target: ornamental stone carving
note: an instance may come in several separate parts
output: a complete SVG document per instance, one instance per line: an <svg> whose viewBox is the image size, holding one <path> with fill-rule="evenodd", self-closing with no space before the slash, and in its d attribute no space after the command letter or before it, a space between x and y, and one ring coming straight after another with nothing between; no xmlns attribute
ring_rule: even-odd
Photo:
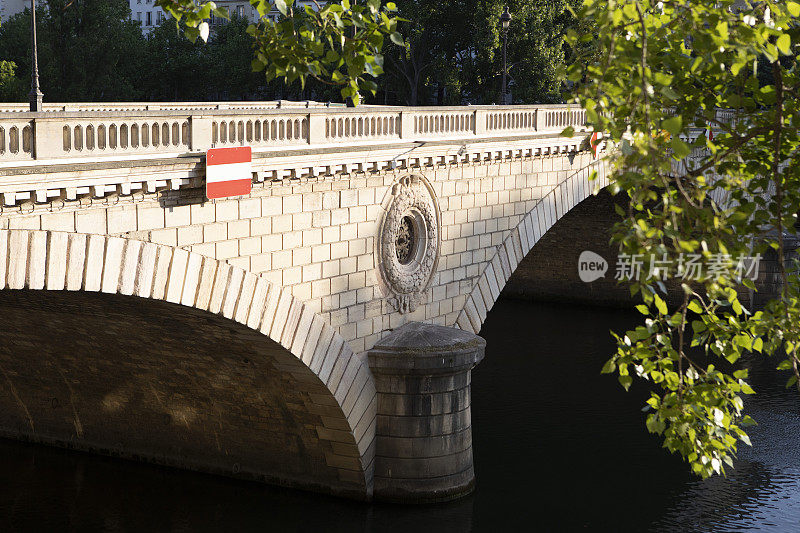
<svg viewBox="0 0 800 533"><path fill-rule="evenodd" d="M425 291L429 286L436 270L440 249L440 214L433 189L424 177L417 175L408 175L400 178L393 185L383 202L384 214L381 221L376 245L382 290L395 310L404 313L413 312L422 300Z"/></svg>

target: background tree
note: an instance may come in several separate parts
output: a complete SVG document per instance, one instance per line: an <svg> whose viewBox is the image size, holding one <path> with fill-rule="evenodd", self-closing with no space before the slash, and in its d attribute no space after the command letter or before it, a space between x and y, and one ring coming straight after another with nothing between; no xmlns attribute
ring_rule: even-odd
<svg viewBox="0 0 800 533"><path fill-rule="evenodd" d="M9 61L0 61L0 100L5 101L14 101L23 90L20 79L15 76L16 68L16 63Z"/></svg>
<svg viewBox="0 0 800 533"><path fill-rule="evenodd" d="M42 87L49 101L82 101L205 98L233 98L316 95L357 100L377 88L371 79L382 74L382 49L384 37L403 42L396 32L392 6L382 7L377 0L353 7L346 1L327 5L318 12L311 10L294 11L280 0L272 4L264 0L250 0L263 16L275 6L286 15L277 24L263 17L257 25L240 20L220 25L212 36L207 22L212 13L226 19L229 15L209 2L201 4L193 0L158 0L157 4L178 20L178 29L190 38L189 44L177 39L175 18L171 19L172 32L157 26L147 39L142 34L140 24L131 20L128 1L120 0L47 0L47 6L38 10L39 65ZM22 11L0 27L0 57L17 64L16 77L21 83L6 84L8 99L25 102L27 95L25 76L30 70L30 15ZM279 76L289 82L300 81L300 88L290 88L270 82ZM308 89L304 83L314 80Z"/></svg>
<svg viewBox="0 0 800 533"><path fill-rule="evenodd" d="M39 8L37 13L40 68L42 88L49 99L61 101L88 100L134 100L141 94L134 81L140 68L137 60L143 40L139 26L130 20L128 3L123 0L48 0L45 8ZM30 73L30 15L24 12L16 15L0 27L0 57L16 63L18 75ZM18 95L17 99L24 100L26 95Z"/></svg>
<svg viewBox="0 0 800 533"><path fill-rule="evenodd" d="M637 329L617 334L618 349L602 371L615 372L626 390L636 378L649 381L654 389L647 403L647 429L664 437L664 447L686 458L694 472L703 477L725 472L725 464L732 466L739 442L750 443L743 427L753 422L744 412L743 395L752 393L746 368L736 366L743 352L774 354L779 360L778 369L791 371L788 385L796 384L800 375L800 281L797 269L787 268L785 234L793 227L800 204L800 119L798 63L800 2L763 0L751 5L735 0L719 0L713 4L697 0L585 0L577 15L596 24L595 33L569 33L568 41L577 48L594 41L600 54L575 63L568 74L578 86L577 96L595 130L605 132L617 148L609 158L613 168L611 191L626 195L630 202L612 236L622 252L649 262L657 260L674 266L660 276L646 276L632 286L645 302L637 307L646 318ZM739 301L737 287L755 288L744 272L743 257L775 250L783 291L761 311L751 312ZM707 265L690 284L679 266L693 253ZM681 282L678 307L672 311L665 303L666 280ZM699 133L711 123L716 131L713 139ZM759 76L765 66L770 76Z"/></svg>
<svg viewBox="0 0 800 533"><path fill-rule="evenodd" d="M383 57L381 52L385 38L389 38L398 44L402 44L402 37L396 31L395 4L391 2L382 7L380 0L368 0L363 4L351 4L349 0L320 4L317 9L307 6L294 8L283 0L249 0L261 17L257 24L247 27L255 42L255 55L251 64L255 71L264 71L268 81L283 77L288 84L298 80L303 88L308 78L339 88L341 96L356 105L360 102L363 93L376 93L377 86L372 79L383 73ZM195 0L155 0L155 4L171 15L187 37L194 42L198 37L207 41L210 31L208 21L212 15L228 18L227 12L217 8L213 2L200 3ZM279 21L273 21L265 16L275 7L283 16Z"/></svg>
<svg viewBox="0 0 800 533"><path fill-rule="evenodd" d="M240 17L233 16L229 22L220 26L209 41L207 57L211 67L209 78L209 87L218 99L246 99L256 93L267 85L267 81L262 73L253 72L251 65L253 50L253 38L247 33L248 21Z"/></svg>
<svg viewBox="0 0 800 533"><path fill-rule="evenodd" d="M387 52L388 62L387 74L383 85L385 91L393 92L393 101L412 106L430 102L434 98L439 104L450 103L461 103L460 72L462 65L460 53L471 48L469 32L471 25L467 23L470 4L474 4L474 0L463 0L456 2L449 2L401 0L398 4L398 13L404 20L400 22L398 30L404 35L404 46L390 46ZM448 90L450 98L445 98L443 91Z"/></svg>
<svg viewBox="0 0 800 533"><path fill-rule="evenodd" d="M154 28L146 38L139 60L143 67L140 73L141 86L147 99L180 101L201 100L211 97L209 87L210 83L209 76L212 64L208 51L212 48L213 44L206 45L201 42L192 43L177 31L173 23L164 20Z"/></svg>
<svg viewBox="0 0 800 533"><path fill-rule="evenodd" d="M202 4L191 0L162 0L160 5L180 19L181 34L188 34L193 40L180 39L171 16L143 37L138 23L130 20L128 3L123 0L48 0L47 8L38 12L41 80L49 101L105 100L157 100L279 98L341 101L353 91L373 102L409 105L483 103L495 103L499 95L502 61L499 17L504 4L499 0L461 0L441 2L401 0L397 7L402 17L396 22L393 13L378 3L332 4L320 13L290 8L287 4L252 0L251 4L263 11L278 7L288 15L276 24L267 20L251 25L235 19L210 29L207 22L211 15L229 16L209 3ZM515 18L509 31L509 66L515 103L558 102L562 83L557 73L564 61L562 32L578 23L562 8L574 0L519 0L510 6ZM29 16L22 12L0 28L0 56L16 63L15 81L6 92L6 100L26 101L29 68ZM384 47L387 55L386 74L382 76ZM374 81L380 83L380 93L373 97ZM266 70L267 76L253 72L253 67ZM355 28L361 37L355 41L350 37ZM343 37L348 46L333 45Z"/></svg>
<svg viewBox="0 0 800 533"><path fill-rule="evenodd" d="M139 76L147 99L161 100L244 100L258 97L270 98L279 92L279 88L268 86L263 74L254 73L251 67L253 40L247 33L248 22L242 18L234 16L229 22L219 25L209 37L208 42L198 40L193 43L177 30L173 21L164 20L147 35L146 44L140 55L139 61L145 65Z"/></svg>
<svg viewBox="0 0 800 533"><path fill-rule="evenodd" d="M398 13L405 21L400 22L399 29L406 41L404 47L390 46L387 52L388 63L385 84L388 90L396 89L396 102L408 105L428 104L497 103L501 88L502 60L502 31L499 25L499 17L506 3L501 0L459 0L452 2L439 2L402 0L397 3ZM577 0L519 0L507 3L513 18L508 34L508 65L515 103L561 102L563 76L558 73L565 61L564 31L568 27L576 27L578 22L565 7L571 3L577 5Z"/></svg>

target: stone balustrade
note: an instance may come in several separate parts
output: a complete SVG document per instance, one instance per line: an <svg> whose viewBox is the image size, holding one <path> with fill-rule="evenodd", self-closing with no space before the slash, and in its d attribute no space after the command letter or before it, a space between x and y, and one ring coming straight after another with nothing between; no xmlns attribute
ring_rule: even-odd
<svg viewBox="0 0 800 533"><path fill-rule="evenodd" d="M299 101L280 100L276 101L239 101L217 102L101 102L79 103L43 103L43 112L88 112L109 111L146 111L179 110L187 111L202 110L255 109L304 108L334 107L344 107L344 104L309 101ZM29 103L0 103L0 113L21 113L29 111Z"/></svg>
<svg viewBox="0 0 800 533"><path fill-rule="evenodd" d="M53 104L40 114L16 110L23 104L3 104L0 108L0 167L33 160L112 158L155 155L172 156L195 152L203 152L212 147L246 145L259 149L311 146L366 144L393 141L421 141L517 136L544 133L556 134L567 126L580 127L585 124L585 112L574 106L561 105L517 106L419 107L364 106L357 108L331 107L314 102L239 102L235 103L109 104Z"/></svg>

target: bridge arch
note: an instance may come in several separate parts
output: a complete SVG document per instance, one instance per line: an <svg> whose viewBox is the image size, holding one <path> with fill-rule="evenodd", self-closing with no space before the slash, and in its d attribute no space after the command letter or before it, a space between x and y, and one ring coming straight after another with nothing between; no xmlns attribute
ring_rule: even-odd
<svg viewBox="0 0 800 533"><path fill-rule="evenodd" d="M478 281L466 299L464 306L457 317L454 326L478 334L489 311L494 305L511 276L528 253L547 231L565 214L592 194L596 187L601 188L608 185L608 171L607 164L602 158L573 173L556 186L536 204L507 235L478 277ZM589 179L594 170L598 173L594 182Z"/></svg>
<svg viewBox="0 0 800 533"><path fill-rule="evenodd" d="M319 316L287 290L269 283L266 279L225 262L169 246L103 235L25 230L0 230L0 295L0 304L24 307L31 297L45 303L49 295L63 302L70 295L80 295L79 301L99 310L123 308L127 302L149 300L156 315L174 311L182 305L216 332L230 329L234 338L246 331L271 360L279 378L304 394L291 405L270 404L264 413L279 411L277 417L291 418L306 431L296 441L301 453L313 446L319 472L298 473L290 468L276 472L258 472L232 457L191 459L170 457L162 450L154 454L132 452L136 455L159 462L278 482L366 499L371 498L375 425L375 386L366 360L355 354L342 337ZM24 424L31 427L26 436L35 440L66 443L54 435L41 437L32 416L15 391L11 380L4 370L8 392L22 408ZM80 422L66 445L108 451L109 447L97 442L81 443ZM309 416L294 417L293 410ZM15 350L6 345L6 356ZM269 419L251 422L270 424ZM76 392L68 385L70 397ZM80 305L71 306L80 313Z"/></svg>

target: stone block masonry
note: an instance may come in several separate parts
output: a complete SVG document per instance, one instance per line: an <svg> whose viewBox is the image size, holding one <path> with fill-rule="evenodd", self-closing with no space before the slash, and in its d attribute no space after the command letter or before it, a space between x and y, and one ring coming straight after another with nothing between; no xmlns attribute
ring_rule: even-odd
<svg viewBox="0 0 800 533"><path fill-rule="evenodd" d="M591 154L585 152L484 161L477 163L423 166L415 169L356 173L256 183L249 197L204 202L203 188L184 188L179 190L90 199L73 205L66 203L42 213L11 212L0 218L3 227L114 235L182 249L222 261L258 275L277 286L284 287L337 330L356 354L372 347L382 335L408 321L425 321L443 325L454 325L468 298L498 250L527 214L565 180L591 163ZM375 251L378 228L385 198L399 178L410 173L421 175L432 185L441 214L441 248L437 271L424 295L424 304L409 314L399 313L389 305L382 290Z"/></svg>
<svg viewBox="0 0 800 533"><path fill-rule="evenodd" d="M416 503L452 500L471 492L474 486L470 408L470 392L471 370L484 357L485 341L478 336L458 329L413 322L400 327L380 341L369 353L370 367L375 378L377 393L377 415L375 497L381 500Z"/></svg>
<svg viewBox="0 0 800 533"><path fill-rule="evenodd" d="M336 405L317 400L326 393L325 387L303 364L275 342L257 332L223 318L169 304L100 292L1 291L0 310L4 318L3 342L14 350L0 350L0 362L6 375L0 391L0 426L4 435L111 455L332 493L359 498L365 498L359 458L331 436L350 429L338 419Z"/></svg>
<svg viewBox="0 0 800 533"><path fill-rule="evenodd" d="M115 111L99 122L83 112L31 117L16 113L7 134L34 136L35 149L0 156L0 306L9 317L1 331L11 342L0 348L0 363L11 371L10 382L0 388L0 427L8 435L366 499L441 500L469 491L473 480L469 424L469 370L482 356L482 342L474 335L522 259L560 218L606 183L605 168L586 148L586 130L572 140L557 136L565 125L582 126L583 112L558 106L538 108L311 110L270 111L226 110L211 117L183 116L184 110L147 110L139 117ZM248 196L207 201L202 146L251 145L253 149L253 190ZM420 327L435 334L445 367L425 374L379 355L388 348L419 352L400 332ZM449 356L458 343L473 343L460 364ZM415 425L417 417L426 417L427 427Z"/></svg>
<svg viewBox="0 0 800 533"><path fill-rule="evenodd" d="M586 199L563 216L524 258L503 288L503 295L512 298L612 306L631 308L634 303L627 284L619 284L615 278L615 267L618 250L610 242L612 226L620 219L614 208L615 202L621 202L605 190L596 195ZM578 274L578 257L585 250L593 251L603 257L610 266L604 277L588 283L581 281Z"/></svg>
<svg viewBox="0 0 800 533"><path fill-rule="evenodd" d="M0 357L9 373L0 391L1 412L0 428L6 435L110 453L119 448L123 455L203 470L239 475L364 499L371 498L374 449L375 391L365 359L354 353L330 326L285 290L235 266L180 249L118 237L25 230L0 230L0 307L6 304ZM217 435L244 432L244 425L261 422L269 459L247 455L248 447L233 434L231 449L195 435L198 430ZM99 420L107 399L124 386L129 388L130 412L113 421ZM158 415L186 425L185 437L150 434L150 418ZM271 436L272 430L319 441L315 452L328 468L316 467L307 454L310 444ZM241 359L254 373L276 380L270 385L234 377L239 342ZM61 404L70 401L69 417L55 417L43 408L42 394L51 394ZM175 393L188 395L177 411L163 402ZM227 412L248 407L254 410L243 420ZM228 469L230 457L242 458ZM189 368L192 358L199 357L196 367Z"/></svg>

